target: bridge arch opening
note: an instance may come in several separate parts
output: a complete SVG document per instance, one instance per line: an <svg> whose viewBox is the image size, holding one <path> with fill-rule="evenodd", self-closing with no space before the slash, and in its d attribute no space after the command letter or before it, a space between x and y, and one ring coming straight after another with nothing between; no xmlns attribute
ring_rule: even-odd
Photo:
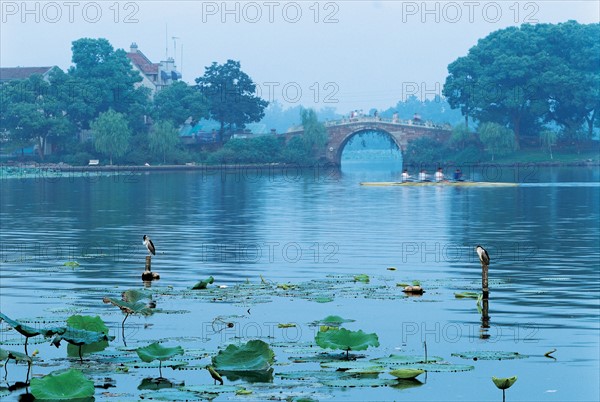
<svg viewBox="0 0 600 402"><path fill-rule="evenodd" d="M346 137L340 145L338 158L342 172L363 171L387 171L396 173L401 171L403 162L401 149L395 138L388 132L384 130L371 128L354 132Z"/></svg>

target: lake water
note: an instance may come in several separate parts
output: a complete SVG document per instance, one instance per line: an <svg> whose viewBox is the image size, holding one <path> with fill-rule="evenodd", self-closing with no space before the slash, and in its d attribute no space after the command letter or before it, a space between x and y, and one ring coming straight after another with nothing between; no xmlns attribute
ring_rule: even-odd
<svg viewBox="0 0 600 402"><path fill-rule="evenodd" d="M378 334L380 346L363 351L365 359L393 354L422 354L425 340L429 355L440 356L451 362L476 366L471 372L429 372L418 387L407 389L388 387L333 388L281 379L279 373L308 369L291 363L285 348L276 348L275 378L266 393L340 400L498 401L503 397L490 378L518 375L518 381L506 393L507 401L599 401L600 283L600 176L598 167L554 168L531 166L462 169L471 179L491 181L515 181L521 186L501 188L417 187L362 187L358 182L398 180L399 166L346 160L341 172L325 168L283 170L276 166L256 171L153 173L134 175L15 179L1 178L0 211L1 234L0 309L7 316L37 325L62 325L70 314L100 315L116 337L107 351L124 351L121 329L122 313L101 301L103 296L118 297L122 290L144 287L140 278L147 252L142 244L142 235L150 235L158 251L151 266L162 278L150 286L157 291L158 306L171 312L145 318L130 316L125 325L126 346L136 348L155 340L211 353L228 344L259 337L272 344L309 344L319 329L309 324L332 314L355 320L344 327ZM230 303L169 293L190 288L195 282L213 275L215 286L265 282L275 284L326 281L361 274L370 275L370 284L349 282L329 303L279 293L275 288L269 298ZM158 375L156 368L139 368L126 374L87 370L97 384L110 376L115 387L96 390L96 400L136 400L143 391L137 389L142 378ZM455 298L454 293L480 290L481 268L473 249L478 243L486 247L491 257L490 273L489 328L483 330L476 300ZM67 360L64 346L58 349L44 342L30 344L29 352L38 348L40 363L33 366L33 375L42 375L61 368L80 366L76 359ZM213 383L206 370L162 371L171 381L194 385ZM517 352L530 357L516 360L465 360L451 354L471 351ZM1 323L2 348L22 351L22 337ZM406 297L397 284L418 280L427 292L422 297ZM10 362L6 384L25 380L25 367ZM224 321L236 324L230 330L214 331ZM253 400L249 397L223 394L219 399ZM295 328L278 328L277 323L295 323ZM78 261L78 267L64 267L66 261ZM543 355L555 348L554 359ZM255 399L267 397L255 389ZM18 391L6 397L16 401Z"/></svg>

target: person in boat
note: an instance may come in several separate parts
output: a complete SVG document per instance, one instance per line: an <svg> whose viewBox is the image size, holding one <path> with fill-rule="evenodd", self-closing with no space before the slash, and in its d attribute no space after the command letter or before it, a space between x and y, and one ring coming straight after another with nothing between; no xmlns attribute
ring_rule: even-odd
<svg viewBox="0 0 600 402"><path fill-rule="evenodd" d="M419 177L418 175L419 181L429 181L428 175L426 171L423 168L419 173Z"/></svg>
<svg viewBox="0 0 600 402"><path fill-rule="evenodd" d="M407 169L404 169L401 176L402 182L410 181L411 177L409 174Z"/></svg>
<svg viewBox="0 0 600 402"><path fill-rule="evenodd" d="M444 181L444 175L442 169L443 168L438 168L437 171L434 176L436 182L439 182Z"/></svg>
<svg viewBox="0 0 600 402"><path fill-rule="evenodd" d="M464 181L464 179L462 177L462 172L460 168L458 168L454 171L453 176L453 180L456 181Z"/></svg>

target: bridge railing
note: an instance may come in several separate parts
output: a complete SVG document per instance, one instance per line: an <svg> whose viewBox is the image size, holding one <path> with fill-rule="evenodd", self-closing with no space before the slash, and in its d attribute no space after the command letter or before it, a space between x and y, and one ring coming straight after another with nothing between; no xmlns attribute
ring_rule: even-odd
<svg viewBox="0 0 600 402"><path fill-rule="evenodd" d="M401 126L414 126L430 128L448 129L452 128L446 124L436 124L429 121L411 120L413 119L406 120L390 118L386 118L371 116L358 116L356 117L352 117L335 120L329 120L324 123L325 127L332 127L360 123L383 123ZM303 130L303 126L301 125L290 127L287 132L289 133Z"/></svg>

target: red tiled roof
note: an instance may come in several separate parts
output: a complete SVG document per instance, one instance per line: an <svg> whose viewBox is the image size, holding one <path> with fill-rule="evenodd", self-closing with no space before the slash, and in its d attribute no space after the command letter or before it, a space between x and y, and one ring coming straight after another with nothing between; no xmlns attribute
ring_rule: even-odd
<svg viewBox="0 0 600 402"><path fill-rule="evenodd" d="M158 74L158 70L159 64L157 63L152 63L142 52L138 51L134 53L128 52L127 56L135 66L136 65L144 74L149 75L154 74Z"/></svg>
<svg viewBox="0 0 600 402"><path fill-rule="evenodd" d="M43 75L54 67L0 67L0 81L4 82L5 81L24 79L28 78L34 74L39 74Z"/></svg>

